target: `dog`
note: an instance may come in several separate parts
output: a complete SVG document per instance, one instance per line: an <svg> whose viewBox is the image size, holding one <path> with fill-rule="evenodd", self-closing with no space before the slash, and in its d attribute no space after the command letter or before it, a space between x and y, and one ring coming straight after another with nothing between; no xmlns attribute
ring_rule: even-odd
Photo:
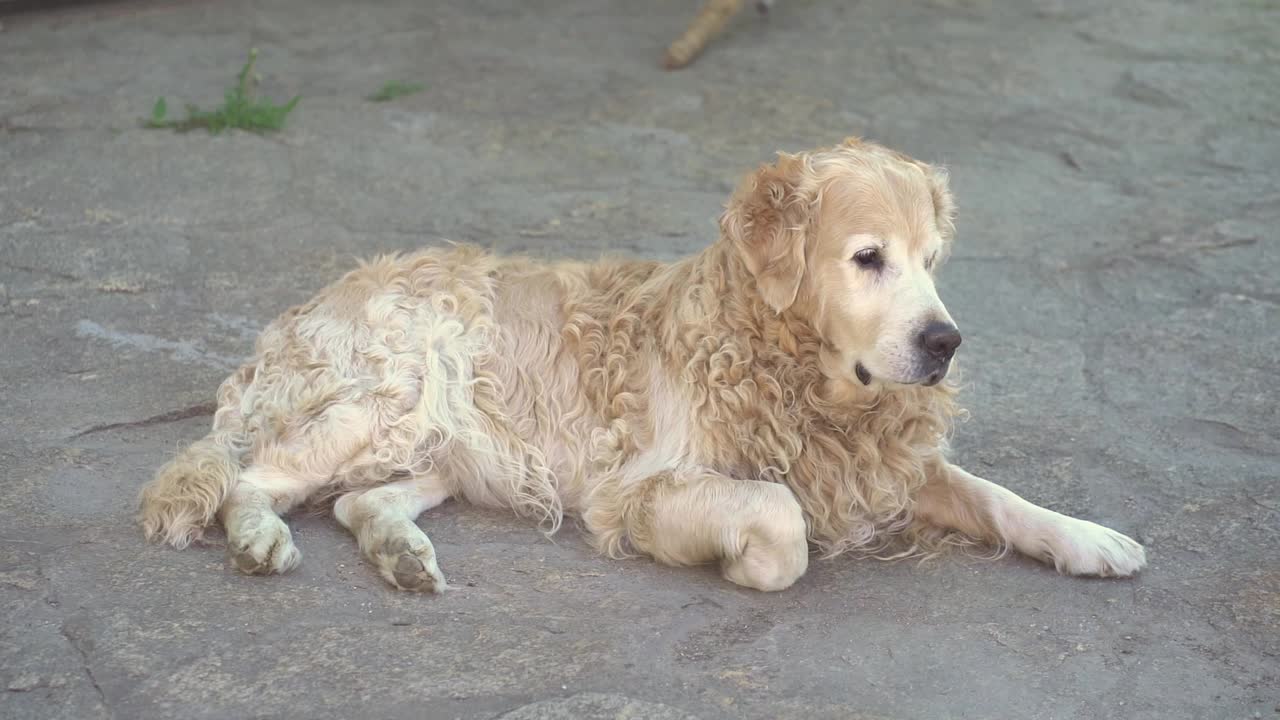
<svg viewBox="0 0 1280 720"><path fill-rule="evenodd" d="M741 11L743 0L704 0L698 12L682 34L669 45L663 56L662 65L666 70L677 70L685 67L703 52L707 46L729 23ZM767 16L775 0L757 0L756 8L761 16Z"/></svg>
<svg viewBox="0 0 1280 720"><path fill-rule="evenodd" d="M450 498L514 510L554 533L566 515L577 518L599 551L615 559L640 554L675 567L717 562L728 581L763 591L783 591L806 572L811 554L930 555L954 541L1014 549L1071 575L1129 576L1146 565L1143 546L1116 531L1038 506L947 461L947 438L958 409L951 365L962 336L935 289L934 278L952 247L955 210L945 171L875 143L851 138L836 146L778 157L745 177L719 216L720 238L700 253L672 263L632 260L538 262L460 244L374 258L270 323L258 337L254 358L221 383L211 433L179 452L141 492L139 520L147 538L184 548L217 519L224 526L231 563L248 574L285 573L301 560L282 515L307 502L321 502L356 537L361 552L393 588L439 592L447 587L432 545L415 518Z"/></svg>

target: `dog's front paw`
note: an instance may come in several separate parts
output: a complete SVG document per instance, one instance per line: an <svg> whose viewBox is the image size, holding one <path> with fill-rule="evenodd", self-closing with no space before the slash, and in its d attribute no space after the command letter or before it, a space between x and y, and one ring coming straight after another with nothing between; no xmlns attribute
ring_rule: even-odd
<svg viewBox="0 0 1280 720"><path fill-rule="evenodd" d="M760 505L761 513L755 521L736 533L738 541L721 560L723 577L737 584L767 592L779 591L789 587L806 572L808 563L807 527L801 507L789 489L782 485L770 483L761 483L755 487L773 497Z"/></svg>
<svg viewBox="0 0 1280 720"><path fill-rule="evenodd" d="M1059 572L1072 575L1108 577L1128 577L1146 566L1146 555L1143 546L1123 534L1089 521L1069 518L1045 540L1044 560L1053 564Z"/></svg>

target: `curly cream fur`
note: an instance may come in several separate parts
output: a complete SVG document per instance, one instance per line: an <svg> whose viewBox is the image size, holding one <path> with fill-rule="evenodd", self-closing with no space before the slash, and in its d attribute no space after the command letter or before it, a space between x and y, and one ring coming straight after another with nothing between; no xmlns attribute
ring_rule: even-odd
<svg viewBox="0 0 1280 720"><path fill-rule="evenodd" d="M780 590L804 572L806 539L829 556L852 550L881 554L897 538L911 551L937 544L941 529L958 529L984 541L1044 544L1055 518L1024 528L1028 510L961 475L943 457L955 408L953 386L918 384L917 335L922 322L950 319L934 291L931 273L951 242L954 209L942 171L856 138L836 148L782 157L751 174L726 205L719 240L695 256L670 264L625 260L542 263L457 245L374 259L269 324L258 340L255 357L222 385L212 433L183 451L143 490L141 523L148 537L184 547L218 516L227 524L233 560L248 572L281 572L296 564L299 554L276 516L303 502L345 494L336 512L350 528L360 524L361 548L399 588L439 590L444 585L425 537L403 518L452 496L511 509L556 531L566 513L580 515L600 550L615 557L642 551L672 565L720 560L727 578L756 588ZM873 242L890 264L876 277L851 267L848 251ZM388 501L366 491L396 482L396 526L367 526ZM854 366L870 368L876 382L860 382ZM929 500L925 521L916 516L921 497Z"/></svg>

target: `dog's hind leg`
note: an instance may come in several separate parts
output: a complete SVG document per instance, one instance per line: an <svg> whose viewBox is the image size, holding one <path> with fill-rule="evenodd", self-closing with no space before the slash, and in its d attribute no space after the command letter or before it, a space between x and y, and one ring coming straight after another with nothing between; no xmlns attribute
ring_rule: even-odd
<svg viewBox="0 0 1280 720"><path fill-rule="evenodd" d="M261 575L288 572L300 562L302 556L294 544L288 527L280 516L306 499L314 486L305 479L273 466L258 464L250 467L244 472L219 511L219 515L227 533L229 554L234 565L242 572Z"/></svg>
<svg viewBox="0 0 1280 720"><path fill-rule="evenodd" d="M448 587L438 567L434 549L428 537L414 522L419 514L442 503L453 494L437 473L430 472L363 491L350 492L340 497L334 507L335 518L355 535L362 552L377 569L382 577L394 587L405 590L441 593Z"/></svg>
<svg viewBox="0 0 1280 720"><path fill-rule="evenodd" d="M663 66L669 70L679 69L689 64L728 23L741 10L742 0L705 0L697 15L680 37L671 43L663 59ZM770 1L758 3L763 10L773 3Z"/></svg>
<svg viewBox="0 0 1280 720"><path fill-rule="evenodd" d="M298 564L301 557L281 516L338 481L334 474L368 452L370 442L369 417L366 410L355 404L336 404L303 422L285 436L259 444L252 452L252 460L228 495L218 513L227 534L229 554L234 565L244 573L261 575L286 572Z"/></svg>

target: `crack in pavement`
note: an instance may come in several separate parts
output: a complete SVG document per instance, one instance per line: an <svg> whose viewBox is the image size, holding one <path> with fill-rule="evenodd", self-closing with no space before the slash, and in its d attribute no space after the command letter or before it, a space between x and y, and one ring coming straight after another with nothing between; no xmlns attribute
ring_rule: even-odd
<svg viewBox="0 0 1280 720"><path fill-rule="evenodd" d="M211 401L173 410L136 421L127 421L95 425L70 437L73 440L89 435L115 430L134 429L175 422L195 417L211 416L216 412L217 404Z"/></svg>
<svg viewBox="0 0 1280 720"><path fill-rule="evenodd" d="M82 282L82 278L69 274L37 267L21 265L9 262L0 262L0 267L19 272L23 272L45 276L67 281Z"/></svg>
<svg viewBox="0 0 1280 720"><path fill-rule="evenodd" d="M90 661L88 651L80 640L69 630L65 620L59 628L62 635L81 657L83 671L97 694L100 702L107 713L108 717L115 717L104 691L94 675Z"/></svg>

